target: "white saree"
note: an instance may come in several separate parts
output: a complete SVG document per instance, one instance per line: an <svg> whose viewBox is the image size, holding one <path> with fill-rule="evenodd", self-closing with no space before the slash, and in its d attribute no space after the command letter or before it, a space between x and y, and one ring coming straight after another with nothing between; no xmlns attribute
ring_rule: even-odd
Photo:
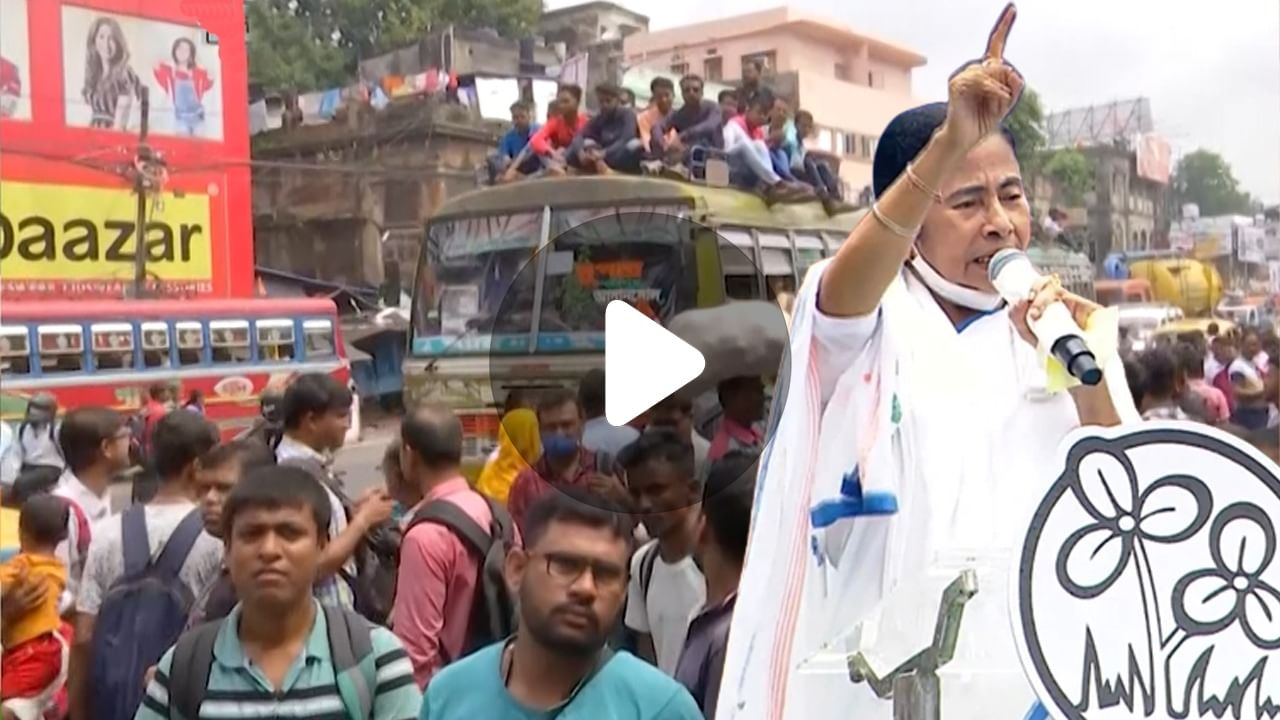
<svg viewBox="0 0 1280 720"><path fill-rule="evenodd" d="M1067 392L1050 393L1042 356L1018 337L1004 309L981 315L957 331L922 284L907 271L887 289L877 316L849 321L818 316L816 292L827 262L812 267L797 296L792 326L787 399L761 463L746 562L730 637L717 712L718 720L889 720L893 707L841 673L807 671L807 662L825 651L842 652L844 635L895 589L920 576L942 555L1007 553L1017 541L1034 504L1053 479L1052 464L1059 441L1080 422ZM955 664L998 669L988 682L980 672L959 682L943 677L946 719L1021 720L1034 703L1030 687L1020 677L1004 591L990 584L967 609ZM1108 358L1104 373L1124 421L1138 420L1119 360ZM938 598L927 599L936 613ZM980 705L965 698L984 697Z"/></svg>

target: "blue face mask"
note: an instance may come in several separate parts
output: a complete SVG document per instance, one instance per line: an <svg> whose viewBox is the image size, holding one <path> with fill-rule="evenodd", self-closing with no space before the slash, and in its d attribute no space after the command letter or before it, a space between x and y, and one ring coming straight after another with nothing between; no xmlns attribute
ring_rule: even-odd
<svg viewBox="0 0 1280 720"><path fill-rule="evenodd" d="M579 450L579 443L576 438L555 434L544 434L541 436L542 452L550 458L561 459L574 455Z"/></svg>

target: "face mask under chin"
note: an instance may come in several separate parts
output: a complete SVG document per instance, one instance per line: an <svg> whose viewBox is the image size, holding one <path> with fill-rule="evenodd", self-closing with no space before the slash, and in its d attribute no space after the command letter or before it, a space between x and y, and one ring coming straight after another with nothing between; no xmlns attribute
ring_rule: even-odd
<svg viewBox="0 0 1280 720"><path fill-rule="evenodd" d="M965 287L948 280L935 270L918 251L910 263L922 281L930 290L943 299L965 308L981 312L992 312L999 308L1003 302L1002 298L997 294Z"/></svg>

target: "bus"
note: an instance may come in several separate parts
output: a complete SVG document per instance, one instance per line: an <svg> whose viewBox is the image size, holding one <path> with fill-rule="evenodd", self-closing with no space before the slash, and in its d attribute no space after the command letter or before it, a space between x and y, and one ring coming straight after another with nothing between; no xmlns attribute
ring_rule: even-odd
<svg viewBox="0 0 1280 720"><path fill-rule="evenodd" d="M0 420L16 424L23 418L28 399L39 393L52 393L63 411L83 406L106 406L130 415L145 405L150 387L159 384L170 386L179 404L195 390L203 393L206 416L217 424L223 439L230 439L253 424L260 414L259 398L267 388L284 388L297 373L325 372L351 385L350 370L340 333L335 304L327 298L250 299L132 300L5 302L0 311Z"/></svg>
<svg viewBox="0 0 1280 720"><path fill-rule="evenodd" d="M404 362L406 404L428 401L450 407L462 420L465 433L464 470L473 477L498 440L498 407L510 391L573 386L589 368L603 367L604 333L603 310L608 300L623 297L660 323L689 308L714 306L733 299L770 299L794 291L810 265L833 253L864 214L860 211L829 216L818 202L768 205L756 194L675 180L623 175L545 179L481 189L448 200L429 220L420 252L414 287L409 351Z"/></svg>

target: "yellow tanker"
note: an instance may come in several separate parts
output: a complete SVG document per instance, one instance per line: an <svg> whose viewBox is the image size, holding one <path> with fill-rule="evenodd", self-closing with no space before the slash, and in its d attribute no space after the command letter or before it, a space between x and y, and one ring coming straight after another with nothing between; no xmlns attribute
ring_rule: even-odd
<svg viewBox="0 0 1280 720"><path fill-rule="evenodd" d="M1181 308L1188 317L1209 315L1223 294L1222 282L1217 270L1210 264L1193 259L1177 258L1129 261L1129 277L1147 280L1151 286L1154 298L1158 302L1166 302Z"/></svg>

